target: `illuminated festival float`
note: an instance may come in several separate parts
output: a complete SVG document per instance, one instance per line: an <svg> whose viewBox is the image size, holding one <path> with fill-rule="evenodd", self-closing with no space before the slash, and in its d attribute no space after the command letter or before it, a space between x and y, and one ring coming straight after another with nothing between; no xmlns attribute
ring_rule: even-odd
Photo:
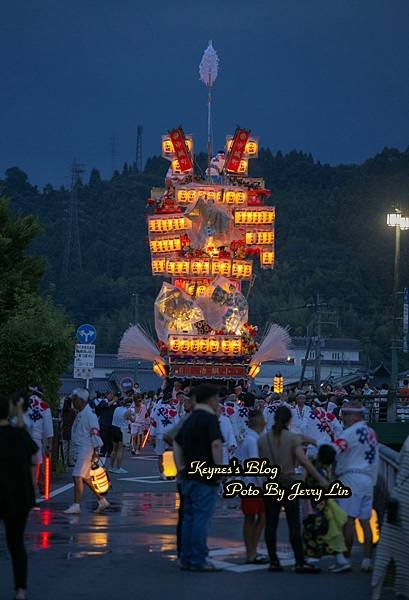
<svg viewBox="0 0 409 600"><path fill-rule="evenodd" d="M249 323L247 299L242 290L243 282L253 281L256 264L262 269L273 269L275 209L266 203L271 193L265 188L263 179L248 177L248 162L258 156L259 141L249 130L237 127L234 135L227 135L224 151L211 158L211 89L217 74L218 58L210 43L203 57L200 69L201 77L208 87L209 102L208 137L208 163L205 176L199 177L195 172L193 136L184 134L182 127L172 129L162 137L162 155L170 164L165 181L165 188L153 188L147 204L152 212L147 219L152 275L165 279L154 304L154 315L157 340L153 340L138 324L128 329L121 340L119 359L139 358L152 361L155 373L161 376L204 379L237 379L257 376L261 362L286 359L289 339L287 331L275 324L270 325L263 339L259 339L257 327Z"/></svg>

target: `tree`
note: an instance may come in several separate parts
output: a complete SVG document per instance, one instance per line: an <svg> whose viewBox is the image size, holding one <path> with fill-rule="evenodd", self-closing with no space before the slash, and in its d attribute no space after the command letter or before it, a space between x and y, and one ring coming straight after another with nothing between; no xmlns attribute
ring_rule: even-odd
<svg viewBox="0 0 409 600"><path fill-rule="evenodd" d="M43 270L43 262L39 257L27 255L29 248L41 230L39 223L33 216L11 215L8 200L0 198L0 379L4 393L10 393L18 389L26 389L29 384L40 384L44 386L48 399L52 401L58 398L59 378L66 368L72 355L72 329L69 325L64 312L53 305L50 299L43 299L37 292Z"/></svg>

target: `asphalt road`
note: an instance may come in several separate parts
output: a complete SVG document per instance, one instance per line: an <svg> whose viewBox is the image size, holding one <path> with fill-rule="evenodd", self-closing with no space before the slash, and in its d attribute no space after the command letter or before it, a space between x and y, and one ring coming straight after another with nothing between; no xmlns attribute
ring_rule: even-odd
<svg viewBox="0 0 409 600"><path fill-rule="evenodd" d="M325 572L317 576L295 574L291 572L292 554L287 542L285 520L280 525L280 551L282 562L288 567L284 573L268 573L265 567L245 565L241 535L242 517L236 501L219 500L213 521L209 541L212 559L223 568L222 572L210 574L179 572L176 560L174 531L176 522L177 496L174 482L162 481L158 475L156 460L148 447L142 457L125 459L128 475L113 475L113 487L108 497L113 506L106 513L99 515L92 513L96 505L90 493L86 490L81 516L64 516L63 511L73 500L69 474L54 480L52 486L53 497L30 516L27 532L27 545L29 553L29 600L69 600L74 599L117 600L132 596L157 600L168 598L203 600L223 598L227 600L267 598L315 600L321 596L329 600L344 600L349 597L355 600L368 600L370 596L370 576L359 571L361 556L360 546L355 549L353 573L335 575ZM12 586L11 567L5 548L3 531L0 527L0 600L10 600ZM330 564L323 561L324 569ZM393 597L388 592L384 598Z"/></svg>

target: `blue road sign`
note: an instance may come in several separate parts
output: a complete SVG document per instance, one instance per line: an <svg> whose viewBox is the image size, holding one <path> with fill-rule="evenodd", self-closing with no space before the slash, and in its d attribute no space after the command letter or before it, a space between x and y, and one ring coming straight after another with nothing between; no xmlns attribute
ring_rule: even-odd
<svg viewBox="0 0 409 600"><path fill-rule="evenodd" d="M84 324L79 326L76 333L76 337L79 343L84 344L93 344L96 339L96 331L95 327L89 324Z"/></svg>
<svg viewBox="0 0 409 600"><path fill-rule="evenodd" d="M120 385L123 392L125 392L129 391L133 388L134 382L132 378L130 377L125 377L120 381Z"/></svg>

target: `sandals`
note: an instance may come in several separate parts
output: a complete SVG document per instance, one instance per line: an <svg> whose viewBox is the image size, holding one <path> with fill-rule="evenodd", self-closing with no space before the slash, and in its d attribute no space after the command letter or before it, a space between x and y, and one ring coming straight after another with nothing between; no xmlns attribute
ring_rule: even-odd
<svg viewBox="0 0 409 600"><path fill-rule="evenodd" d="M253 559L247 559L245 562L245 564L249 564L262 565L267 564L270 562L268 557L262 555L258 555Z"/></svg>

